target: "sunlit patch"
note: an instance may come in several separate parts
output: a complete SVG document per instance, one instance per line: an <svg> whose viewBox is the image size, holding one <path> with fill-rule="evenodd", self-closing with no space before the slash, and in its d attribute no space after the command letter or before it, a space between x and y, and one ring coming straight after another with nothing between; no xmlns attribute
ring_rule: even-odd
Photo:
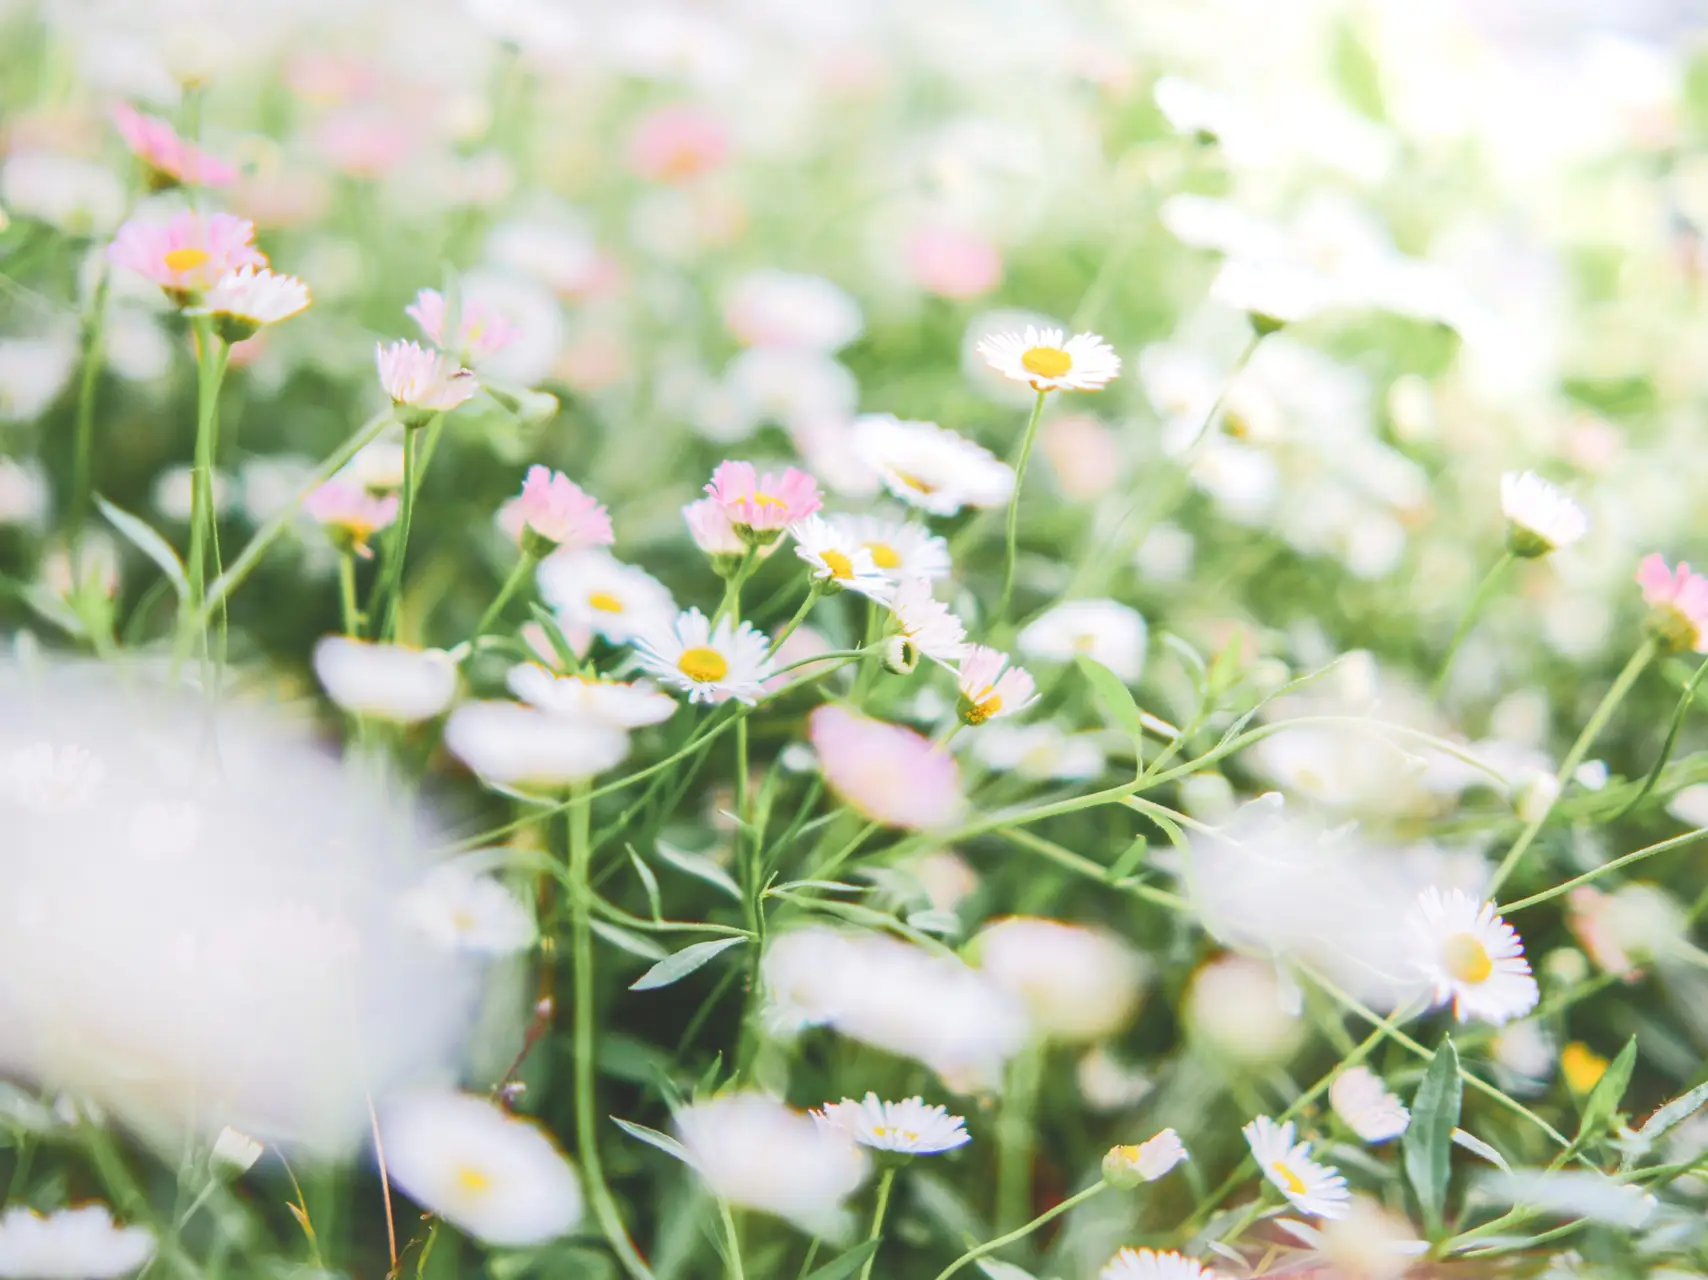
<svg viewBox="0 0 1708 1280"><path fill-rule="evenodd" d="M677 660L678 669L691 679L701 683L710 683L724 680L729 673L729 663L723 655L713 648L701 646L686 649Z"/></svg>

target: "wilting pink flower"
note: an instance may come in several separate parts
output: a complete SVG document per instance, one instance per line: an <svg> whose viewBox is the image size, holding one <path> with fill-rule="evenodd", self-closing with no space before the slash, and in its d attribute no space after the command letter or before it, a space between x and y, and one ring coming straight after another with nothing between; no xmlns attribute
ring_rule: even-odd
<svg viewBox="0 0 1708 1280"><path fill-rule="evenodd" d="M376 361L381 385L396 405L431 413L449 411L471 398L479 388L472 372L439 353L425 349L412 342L399 341L376 347Z"/></svg>
<svg viewBox="0 0 1708 1280"><path fill-rule="evenodd" d="M304 502L304 509L309 516L328 530L337 546L362 558L371 558L372 554L367 542L374 533L393 524L398 514L399 498L394 494L382 497L373 495L363 486L335 478L324 483L313 491Z"/></svg>
<svg viewBox="0 0 1708 1280"><path fill-rule="evenodd" d="M1655 552L1641 562L1636 577L1646 602L1654 607L1649 626L1663 642L1674 648L1708 652L1708 578L1692 572L1686 562L1679 562L1675 568L1669 568L1663 557Z"/></svg>
<svg viewBox="0 0 1708 1280"><path fill-rule="evenodd" d="M534 465L527 471L520 495L506 502L499 516L500 526L520 540L528 531L554 546L581 549L608 545L615 539L607 509L563 474L542 465Z"/></svg>
<svg viewBox="0 0 1708 1280"><path fill-rule="evenodd" d="M415 302L406 308L406 313L419 324L425 334L436 346L456 352L462 358L476 363L506 347L520 334L520 330L495 309L480 302L464 299L461 304L455 340L447 343L444 332L447 308L444 297L435 289L421 289Z"/></svg>
<svg viewBox="0 0 1708 1280"><path fill-rule="evenodd" d="M181 138L169 123L121 103L112 112L114 122L130 149L150 167L156 180L155 185L227 186L239 176L236 169Z"/></svg>
<svg viewBox="0 0 1708 1280"><path fill-rule="evenodd" d="M743 555L747 549L725 509L715 498L705 497L683 507L683 514L696 545L709 556Z"/></svg>
<svg viewBox="0 0 1708 1280"><path fill-rule="evenodd" d="M817 512L822 504L822 496L813 476L791 467L780 473L758 473L751 462L725 460L716 468L706 488L707 494L721 506L733 525L745 536L762 543L774 542L787 526Z"/></svg>
<svg viewBox="0 0 1708 1280"><path fill-rule="evenodd" d="M251 222L222 212L203 216L189 209L177 214L164 225L145 223L133 218L120 227L107 253L113 264L134 271L157 284L181 304L201 294L231 272L244 265L266 267L267 257L253 245L254 228Z"/></svg>
<svg viewBox="0 0 1708 1280"><path fill-rule="evenodd" d="M679 182L695 178L716 168L725 160L729 147L727 135L722 125L698 110L680 105L658 107L639 121L629 139L627 153L630 166L641 176L654 181Z"/></svg>
<svg viewBox="0 0 1708 1280"><path fill-rule="evenodd" d="M906 263L910 278L925 291L947 298L960 299L976 297L993 289L1002 279L1002 258L995 245L980 235L950 227L924 227L912 235L906 246Z"/></svg>
<svg viewBox="0 0 1708 1280"><path fill-rule="evenodd" d="M846 804L869 819L890 826L924 831L952 826L964 808L958 766L949 752L910 729L870 718L832 703L816 709L809 718L809 737L818 755L826 782Z"/></svg>
<svg viewBox="0 0 1708 1280"><path fill-rule="evenodd" d="M973 645L968 647L960 663L958 677L960 696L959 715L966 724L977 725L996 717L1012 715L1025 708L1034 698L1036 691L1035 680L1023 668L1011 665L1008 655L987 646Z"/></svg>

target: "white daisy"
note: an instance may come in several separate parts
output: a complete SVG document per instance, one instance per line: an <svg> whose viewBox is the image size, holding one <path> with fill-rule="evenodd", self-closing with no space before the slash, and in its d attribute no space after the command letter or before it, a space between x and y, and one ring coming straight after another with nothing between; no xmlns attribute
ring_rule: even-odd
<svg viewBox="0 0 1708 1280"><path fill-rule="evenodd" d="M696 607L665 623L655 625L634 641L642 663L654 676L688 694L690 701L718 703L733 699L752 704L762 694L764 681L774 674L767 637L745 621L737 625L725 617L715 627Z"/></svg>
<svg viewBox="0 0 1708 1280"><path fill-rule="evenodd" d="M1244 312L1260 334L1272 332L1288 324L1306 321L1328 307L1332 300L1328 282L1314 271L1279 258L1258 260L1231 259L1225 262L1212 284L1210 295L1215 301L1232 309Z"/></svg>
<svg viewBox="0 0 1708 1280"><path fill-rule="evenodd" d="M979 725L997 717L1014 715L1030 704L1036 695L1035 680L1022 668L1011 664L1008 654L981 645L971 645L966 648L958 669L959 716L967 725Z"/></svg>
<svg viewBox="0 0 1708 1280"><path fill-rule="evenodd" d="M1220 1280L1220 1273L1206 1268L1176 1252L1144 1249L1123 1248L1099 1272L1099 1280Z"/></svg>
<svg viewBox="0 0 1708 1280"><path fill-rule="evenodd" d="M1039 328L1028 325L1022 334L1010 332L987 336L976 347L991 368L1010 380L1031 385L1036 391L1100 389L1117 376L1121 366L1120 358L1098 334L1087 332L1065 339L1063 329Z"/></svg>
<svg viewBox="0 0 1708 1280"><path fill-rule="evenodd" d="M1107 1152L1101 1165L1105 1180L1116 1186L1129 1189L1143 1182L1157 1181L1189 1155L1176 1131L1168 1127L1143 1143L1117 1146Z"/></svg>
<svg viewBox="0 0 1708 1280"><path fill-rule="evenodd" d="M1583 507L1560 489L1531 471L1521 473L1507 472L1501 476L1501 506L1509 523L1508 546L1515 555L1526 558L1536 558L1571 545L1580 540L1589 530L1589 518Z"/></svg>
<svg viewBox="0 0 1708 1280"><path fill-rule="evenodd" d="M132 1275L153 1257L156 1242L152 1233L141 1227L118 1227L106 1205L91 1204L58 1210L44 1216L20 1205L7 1209L0 1219L0 1276L29 1280L101 1280Z"/></svg>
<svg viewBox="0 0 1708 1280"><path fill-rule="evenodd" d="M506 681L512 693L523 702L554 715L588 718L619 729L632 729L664 722L673 715L678 704L670 696L645 683L626 683L577 675L558 675L538 664L528 663L511 667Z"/></svg>
<svg viewBox="0 0 1708 1280"><path fill-rule="evenodd" d="M919 523L870 515L830 516L830 522L842 537L861 546L870 553L874 564L879 571L897 581L909 578L923 578L935 581L948 576L952 568L948 542Z"/></svg>
<svg viewBox="0 0 1708 1280"><path fill-rule="evenodd" d="M417 723L441 715L455 696L458 680L456 662L442 650L422 650L402 645L375 644L343 636L325 636L316 644L313 655L314 670L328 696L342 711L403 724Z"/></svg>
<svg viewBox="0 0 1708 1280"><path fill-rule="evenodd" d="M1025 627L1018 636L1017 647L1029 657L1065 663L1082 654L1107 667L1129 685L1137 682L1143 670L1148 632L1143 617L1133 609L1109 598L1068 601L1045 612Z"/></svg>
<svg viewBox="0 0 1708 1280"><path fill-rule="evenodd" d="M213 1163L236 1174L246 1172L259 1160L264 1151L264 1144L251 1136L227 1125L218 1134L211 1150L210 1157Z"/></svg>
<svg viewBox="0 0 1708 1280"><path fill-rule="evenodd" d="M901 634L918 652L942 662L956 662L966 650L964 625L945 604L934 599L930 582L924 579L909 579L896 588L889 604Z"/></svg>
<svg viewBox="0 0 1708 1280"><path fill-rule="evenodd" d="M279 322L307 308L311 301L309 290L301 280L289 275L277 274L264 267L244 265L228 273L203 295L201 303L187 314L212 316L221 336L230 342L244 341L263 326Z"/></svg>
<svg viewBox="0 0 1708 1280"><path fill-rule="evenodd" d="M498 701L475 701L456 707L445 724L444 745L478 775L492 783L513 787L551 789L585 781L618 764L628 753L628 735L621 730L593 721L565 719L521 704Z"/></svg>
<svg viewBox="0 0 1708 1280"><path fill-rule="evenodd" d="M1034 724L990 723L970 739L972 755L988 768L1001 771L1014 771L1023 777L1035 780L1081 781L1099 777L1105 765L1104 753L1095 736L1089 733L1066 733L1053 721L1046 721Z"/></svg>
<svg viewBox="0 0 1708 1280"><path fill-rule="evenodd" d="M1329 1100L1336 1114L1365 1142L1375 1144L1388 1141L1401 1135L1409 1124L1410 1112L1375 1074L1363 1066L1355 1066L1343 1072L1334 1079L1329 1088Z"/></svg>
<svg viewBox="0 0 1708 1280"><path fill-rule="evenodd" d="M644 570L628 565L600 549L562 550L543 558L536 572L540 594L573 628L590 630L615 644L628 643L644 630L672 617L677 607L668 589Z"/></svg>
<svg viewBox="0 0 1708 1280"><path fill-rule="evenodd" d="M1407 926L1418 971L1432 984L1435 1004L1452 1000L1456 1017L1461 1021L1475 1019L1498 1025L1529 1012L1539 1001L1539 988L1524 957L1521 938L1497 913L1492 903L1482 902L1458 889L1443 891L1433 887L1423 890Z"/></svg>
<svg viewBox="0 0 1708 1280"><path fill-rule="evenodd" d="M881 1101L875 1092L868 1092L860 1102L845 1098L840 1103L830 1103L811 1114L822 1124L842 1132L864 1146L878 1150L913 1155L937 1154L962 1146L971 1140L961 1117L949 1114L943 1106L927 1104L918 1096L897 1102Z"/></svg>
<svg viewBox="0 0 1708 1280"><path fill-rule="evenodd" d="M1260 1116L1242 1128L1242 1132L1262 1173L1302 1212L1331 1220L1345 1215L1350 1196L1344 1177L1333 1167L1320 1164L1310 1159L1311 1143L1295 1140L1295 1127L1292 1121L1278 1124L1268 1116Z"/></svg>
<svg viewBox="0 0 1708 1280"><path fill-rule="evenodd" d="M422 1091L391 1099L381 1109L379 1126L390 1180L414 1201L486 1244L513 1246L535 1245L569 1233L582 1217L582 1196L575 1172L547 1132L532 1122L511 1115L483 1098L455 1092Z"/></svg>
<svg viewBox="0 0 1708 1280"><path fill-rule="evenodd" d="M891 578L878 569L871 551L845 534L839 527L816 514L792 525L790 530L797 543L796 554L810 566L810 576L826 591L847 589L880 601L886 599L894 587Z"/></svg>
<svg viewBox="0 0 1708 1280"><path fill-rule="evenodd" d="M898 498L935 516L953 516L965 506L985 508L1004 506L1014 492L1014 470L978 444L930 422L900 420L891 415L864 415L852 425L856 448L863 460L876 471L889 491Z"/></svg>
<svg viewBox="0 0 1708 1280"><path fill-rule="evenodd" d="M493 876L478 874L453 863L433 868L403 900L403 912L409 922L445 949L494 956L513 954L531 947L536 934L532 914L515 895Z"/></svg>

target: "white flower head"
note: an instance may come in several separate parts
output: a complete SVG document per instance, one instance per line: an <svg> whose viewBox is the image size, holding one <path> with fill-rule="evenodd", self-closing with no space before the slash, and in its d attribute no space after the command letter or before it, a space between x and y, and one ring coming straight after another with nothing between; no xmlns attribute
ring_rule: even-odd
<svg viewBox="0 0 1708 1280"><path fill-rule="evenodd" d="M901 634L921 653L942 662L955 662L965 653L965 627L947 606L933 597L931 583L924 579L910 579L900 584L888 602Z"/></svg>
<svg viewBox="0 0 1708 1280"><path fill-rule="evenodd" d="M943 1106L927 1104L918 1096L896 1102L883 1101L869 1091L861 1102L846 1098L837 1103L830 1103L812 1113L815 1119L846 1134L862 1146L887 1152L909 1155L939 1154L970 1142L962 1117L951 1115Z"/></svg>
<svg viewBox="0 0 1708 1280"><path fill-rule="evenodd" d="M1360 1064L1341 1072L1329 1086L1329 1100L1336 1114L1366 1143L1378 1144L1400 1136L1409 1124L1410 1112L1375 1074Z"/></svg>
<svg viewBox="0 0 1708 1280"><path fill-rule="evenodd" d="M1245 313L1260 333L1271 332L1288 324L1306 321L1326 309L1332 300L1328 282L1315 271L1280 258L1254 260L1231 259L1225 262L1212 284L1211 297L1222 305Z"/></svg>
<svg viewBox="0 0 1708 1280"><path fill-rule="evenodd" d="M444 745L474 772L491 783L526 789L550 789L585 781L621 762L628 752L628 735L622 730L592 720L566 719L528 706L500 701L475 701L457 706L445 724Z"/></svg>
<svg viewBox="0 0 1708 1280"><path fill-rule="evenodd" d="M1123 1248L1099 1271L1099 1280L1221 1280L1220 1274L1176 1252L1145 1249Z"/></svg>
<svg viewBox="0 0 1708 1280"><path fill-rule="evenodd" d="M862 333L863 320L858 303L849 293L823 277L767 268L746 273L730 289L725 302L725 320L732 333L747 346L795 348L829 352L846 345Z"/></svg>
<svg viewBox="0 0 1708 1280"><path fill-rule="evenodd" d="M934 423L903 420L884 414L861 416L853 425L856 449L895 497L934 516L952 516L966 506L985 508L1003 506L1013 493L1015 478L1013 470L980 445Z"/></svg>
<svg viewBox="0 0 1708 1280"><path fill-rule="evenodd" d="M538 566L537 579L541 596L570 627L589 630L615 644L629 643L642 631L673 618L677 608L668 588L644 570L621 562L602 549L560 550L545 557Z"/></svg>
<svg viewBox="0 0 1708 1280"><path fill-rule="evenodd" d="M396 405L405 411L406 421L424 423L431 413L450 411L473 397L480 385L472 372L438 352L424 349L414 342L399 341L376 347L376 362L381 386Z"/></svg>
<svg viewBox="0 0 1708 1280"><path fill-rule="evenodd" d="M240 1174L254 1166L264 1152L264 1144L249 1135L227 1125L218 1133L211 1151L211 1159L214 1164Z"/></svg>
<svg viewBox="0 0 1708 1280"><path fill-rule="evenodd" d="M1010 916L984 926L970 947L982 973L1025 1003L1037 1033L1061 1042L1088 1042L1105 1038L1127 1025L1138 1006L1147 970L1137 953L1114 935L1101 930L1038 917Z"/></svg>
<svg viewBox="0 0 1708 1280"><path fill-rule="evenodd" d="M1051 662L1071 662L1075 656L1085 655L1107 667L1129 685L1137 682L1143 670L1147 637L1146 621L1135 610L1110 598L1071 601L1055 606L1027 625L1019 634L1016 647L1027 656Z"/></svg>
<svg viewBox="0 0 1708 1280"><path fill-rule="evenodd" d="M690 701L720 703L733 699L752 705L762 695L764 682L774 674L767 638L745 621L737 625L725 617L715 626L696 608L689 609L667 624L653 627L635 639L642 665L664 683L688 694Z"/></svg>
<svg viewBox="0 0 1708 1280"><path fill-rule="evenodd" d="M154 1235L144 1227L119 1227L104 1204L88 1204L43 1215L20 1205L8 1209L0 1217L0 1276L29 1280L112 1280L133 1274L153 1258L156 1244Z"/></svg>
<svg viewBox="0 0 1708 1280"><path fill-rule="evenodd" d="M1063 329L1039 328L1028 325L1022 333L1006 332L982 338L976 348L993 370L1012 381L1024 383L1041 392L1060 390L1084 391L1101 389L1118 375L1122 361L1098 334L1087 332L1065 339Z"/></svg>
<svg viewBox="0 0 1708 1280"><path fill-rule="evenodd" d="M677 701L646 683L627 683L584 676L556 674L536 662L512 666L506 679L511 692L525 703L552 714L567 717L582 717L620 729L633 729L665 722L676 712Z"/></svg>
<svg viewBox="0 0 1708 1280"><path fill-rule="evenodd" d="M1080 781L1099 777L1105 765L1105 754L1094 733L1066 733L1054 721L1020 724L1005 720L987 724L969 745L973 755L989 769L1015 772L1023 777L1036 780Z"/></svg>
<svg viewBox="0 0 1708 1280"><path fill-rule="evenodd" d="M0 756L0 798L8 798L24 809L43 815L67 814L88 808L94 803L106 774L106 766L100 756L78 745L38 742Z"/></svg>
<svg viewBox="0 0 1708 1280"><path fill-rule="evenodd" d="M895 581L922 578L934 581L948 576L951 570L951 561L947 541L916 522L869 515L841 515L828 518L841 537L869 551L876 569Z"/></svg>
<svg viewBox="0 0 1708 1280"><path fill-rule="evenodd" d="M442 650L422 650L402 645L371 643L344 636L325 636L314 646L313 667L329 697L342 711L401 724L413 724L442 715L456 694L458 678L456 662Z"/></svg>
<svg viewBox="0 0 1708 1280"><path fill-rule="evenodd" d="M790 530L796 541L796 555L809 566L810 575L823 589L850 590L880 602L888 598L894 586L893 580L877 567L872 551L846 534L839 526L815 514L791 526Z"/></svg>
<svg viewBox="0 0 1708 1280"><path fill-rule="evenodd" d="M539 1244L571 1232L582 1216L582 1194L573 1168L547 1133L536 1124L511 1115L486 1099L456 1092L420 1091L389 1099L381 1108L379 1126L389 1175L393 1183L414 1201L485 1243L512 1247Z"/></svg>
<svg viewBox="0 0 1708 1280"><path fill-rule="evenodd" d="M1536 558L1572 545L1588 532L1590 521L1583 507L1559 488L1531 471L1521 473L1507 472L1501 476L1501 506L1509 523L1508 545L1514 554L1526 558Z"/></svg>
<svg viewBox="0 0 1708 1280"><path fill-rule="evenodd" d="M535 939L534 917L518 898L495 878L449 863L432 869L417 887L404 896L402 905L406 919L443 948L491 956L511 955L531 947Z"/></svg>
<svg viewBox="0 0 1708 1280"><path fill-rule="evenodd" d="M1423 891L1406 926L1417 971L1432 985L1436 1004L1452 1001L1458 1021L1479 1020L1498 1025L1528 1012L1539 1002L1539 989L1523 953L1522 943L1516 932L1496 912L1493 904L1477 900L1458 888L1444 891L1431 887Z"/></svg>
<svg viewBox="0 0 1708 1280"><path fill-rule="evenodd" d="M1036 693L1035 680L1022 668L1011 664L1008 654L980 645L970 645L965 649L957 674L960 697L959 713L963 722L970 725L982 724L994 718L1014 715L1023 710L1034 700Z"/></svg>
<svg viewBox="0 0 1708 1280"><path fill-rule="evenodd" d="M264 267L245 265L229 272L202 296L201 303L187 314L211 316L227 341L243 341L264 326L277 323L306 309L311 301L309 290L301 280L293 276L275 273Z"/></svg>
<svg viewBox="0 0 1708 1280"><path fill-rule="evenodd" d="M1333 1219L1345 1215L1350 1198L1344 1177L1333 1167L1320 1164L1310 1158L1311 1143L1295 1140L1295 1127L1292 1121L1278 1124L1268 1116L1259 1116L1241 1129L1260 1171L1299 1211L1318 1217Z"/></svg>
<svg viewBox="0 0 1708 1280"><path fill-rule="evenodd" d="M1142 1182L1157 1181L1189 1156L1175 1129L1169 1128L1159 1132L1142 1144L1122 1145L1110 1149L1103 1158L1102 1169L1105 1180L1118 1187L1131 1188Z"/></svg>

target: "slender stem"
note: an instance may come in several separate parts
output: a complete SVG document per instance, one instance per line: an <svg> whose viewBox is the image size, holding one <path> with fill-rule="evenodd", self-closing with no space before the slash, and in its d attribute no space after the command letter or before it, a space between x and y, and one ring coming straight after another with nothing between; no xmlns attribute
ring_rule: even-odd
<svg viewBox="0 0 1708 1280"><path fill-rule="evenodd" d="M1004 1092L997 1124L998 1135L997 1208L995 1223L998 1230L1007 1229L1021 1221L1031 1202L1035 1131L1035 1112L1042 1084L1044 1053L1042 1044L1031 1044L1014 1059L1008 1088Z"/></svg>
<svg viewBox="0 0 1708 1280"><path fill-rule="evenodd" d="M1108 1182L1100 1181L1095 1184L1059 1203L1024 1225L966 1252L937 1275L933 1280L945 1280L971 1263L1023 1238L1060 1215L1088 1201L1108 1188Z"/></svg>
<svg viewBox="0 0 1708 1280"><path fill-rule="evenodd" d="M1555 777L1553 791L1546 804L1527 824L1497 869L1486 890L1491 899L1513 870L1547 820L1565 786L1621 701L1658 652L1654 638L1648 638L1635 652L1617 677L1568 752Z"/></svg>
<svg viewBox="0 0 1708 1280"><path fill-rule="evenodd" d="M219 388L222 380L228 351L226 344L214 333L210 319L200 317L193 321L197 360L197 423L192 483L191 537L187 573L190 589L181 610L177 654L180 660L186 655L195 634L205 631L211 611L204 613L207 576L207 551L213 520L212 469L217 445Z"/></svg>
<svg viewBox="0 0 1708 1280"><path fill-rule="evenodd" d="M473 642L486 634L535 563L535 557L524 549L496 596L480 619L471 635L470 652L473 652Z"/></svg>
<svg viewBox="0 0 1708 1280"><path fill-rule="evenodd" d="M407 427L404 434L404 474L398 520L376 596L372 612L379 621L376 633L378 639L389 642L396 634L404 568L419 476L419 442L420 428Z"/></svg>
<svg viewBox="0 0 1708 1280"><path fill-rule="evenodd" d="M743 586L757 563L759 548L753 545L747 551L727 582L724 596L712 620L713 625L720 621L727 612L734 623L740 621L740 599Z"/></svg>
<svg viewBox="0 0 1708 1280"><path fill-rule="evenodd" d="M806 618L811 609L822 593L822 585L815 578L811 583L807 595L793 616L776 635L771 642L767 656L774 656L785 642Z"/></svg>
<svg viewBox="0 0 1708 1280"><path fill-rule="evenodd" d="M354 556L351 552L343 552L340 556L339 574L342 618L344 634L360 639L362 627L357 603Z"/></svg>
<svg viewBox="0 0 1708 1280"><path fill-rule="evenodd" d="M1431 689L1432 698L1438 699L1445 688L1448 676L1454 660L1495 587L1515 561L1515 556L1509 549L1497 560L1478 585L1456 629Z"/></svg>
<svg viewBox="0 0 1708 1280"><path fill-rule="evenodd" d="M1647 796L1659 779L1670 756L1680 731L1690 709L1695 703L1697 691L1708 674L1708 660L1704 660L1686 684L1655 762L1638 791L1617 811L1606 820L1608 824L1618 821L1635 808Z"/></svg>
<svg viewBox="0 0 1708 1280"><path fill-rule="evenodd" d="M893 1183L898 1171L897 1166L889 1166L883 1171L877 1189L871 1229L868 1235L868 1241L880 1241L882 1237L882 1229ZM870 1280L878 1251L874 1249L864 1262L859 1274L859 1280Z"/></svg>
<svg viewBox="0 0 1708 1280"><path fill-rule="evenodd" d="M1017 553L1019 505L1023 483L1048 391L1039 390L1026 426L1015 467L1014 489L1008 508L1006 526L1006 555L1002 596L995 616L999 620L1006 617L1012 595Z"/></svg>
<svg viewBox="0 0 1708 1280"><path fill-rule="evenodd" d="M83 320L81 348L81 372L75 418L72 499L69 517L74 554L88 511L92 489L93 436L98 380L103 361L103 343L111 276L110 267L104 255L100 259L99 273L89 310Z"/></svg>
<svg viewBox="0 0 1708 1280"><path fill-rule="evenodd" d="M728 1203L720 1199L718 1202L720 1215L725 1234L727 1254L726 1263L728 1280L746 1280L741 1257L741 1241L735 1220Z"/></svg>
<svg viewBox="0 0 1708 1280"><path fill-rule="evenodd" d="M374 1104L370 1095L367 1100L372 1136L374 1141L382 1192L391 1273L396 1273L398 1266L397 1241L388 1166L385 1154L381 1130Z"/></svg>
<svg viewBox="0 0 1708 1280"><path fill-rule="evenodd" d="M652 1274L628 1237L604 1175L597 1145L597 1117L595 1109L596 1035L591 907L592 893L589 882L591 805L585 784L579 785L568 813L569 858L568 863L572 920L574 1099L577 1146L595 1216L624 1271L636 1280L652 1280Z"/></svg>
<svg viewBox="0 0 1708 1280"><path fill-rule="evenodd" d="M1621 868L1649 857L1694 843L1708 836L1708 828L1698 828L1627 854L1544 891L1499 907L1500 912L1505 915L1548 901Z"/></svg>

